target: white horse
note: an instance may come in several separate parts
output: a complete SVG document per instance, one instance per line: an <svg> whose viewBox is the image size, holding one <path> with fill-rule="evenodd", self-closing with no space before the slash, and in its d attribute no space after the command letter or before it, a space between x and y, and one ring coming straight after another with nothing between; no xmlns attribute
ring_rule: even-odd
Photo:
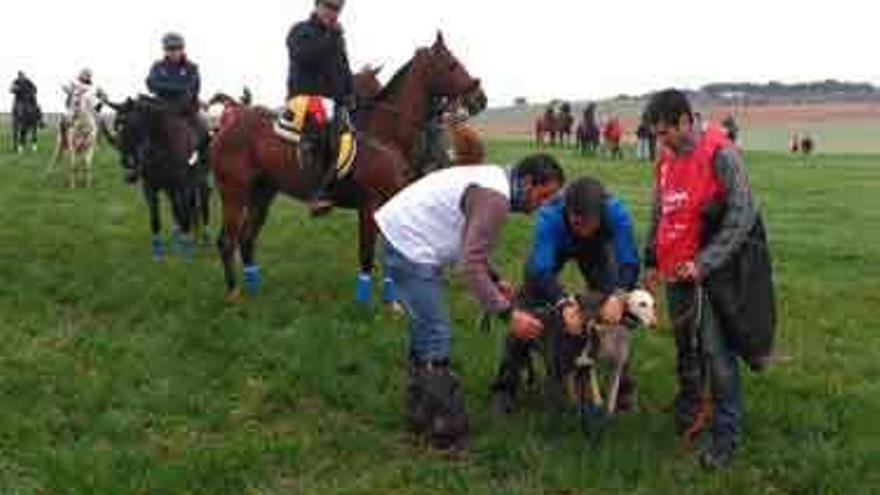
<svg viewBox="0 0 880 495"><path fill-rule="evenodd" d="M97 115L100 104L99 91L92 86L77 81L63 88L66 95L66 113L62 118L59 128L55 155L50 165L50 172L64 153L68 153L70 164L70 187L75 189L80 181L80 176L84 174L84 180L86 187L91 187L92 181L92 163L98 133Z"/></svg>

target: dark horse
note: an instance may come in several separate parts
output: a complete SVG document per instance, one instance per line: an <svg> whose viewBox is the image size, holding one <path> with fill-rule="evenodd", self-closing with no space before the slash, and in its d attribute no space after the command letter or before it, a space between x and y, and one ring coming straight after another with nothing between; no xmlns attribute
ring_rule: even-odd
<svg viewBox="0 0 880 495"><path fill-rule="evenodd" d="M203 157L194 155L195 138L179 108L148 96L141 96L136 99L128 99L120 104L107 102L116 112L113 131L104 130L110 142L121 154L122 165L128 172L126 179L130 184L140 179L149 211L151 234L151 252L155 260L162 260L164 247L161 235L161 221L159 203L160 193L164 191L169 199L176 226L172 235L172 242L187 256L191 255L193 227L206 227L209 217L208 203L210 191L207 186L208 168Z"/></svg>
<svg viewBox="0 0 880 495"><path fill-rule="evenodd" d="M568 103L564 103L560 106L560 110L556 119L556 131L560 146L564 148L569 147L571 144L572 131L574 126L574 119L572 112L571 105Z"/></svg>
<svg viewBox="0 0 880 495"><path fill-rule="evenodd" d="M13 150L20 153L26 146L29 142L33 151L37 151L37 136L39 128L43 125L43 115L35 97L29 98L22 98L16 97L13 105L12 118L12 140Z"/></svg>
<svg viewBox="0 0 880 495"><path fill-rule="evenodd" d="M409 166L407 158L413 146L432 96L473 98L483 94L478 80L473 78L445 45L441 34L431 48L418 49L414 56L376 97L371 109L355 114L358 153L350 172L330 190L337 206L359 210L360 273L358 279L358 299L364 300L369 295L369 282L374 265L377 228L374 219L374 211L406 185ZM301 201L310 200L320 180L318 171L304 169L299 166L296 147L282 141L273 131L273 117L269 112L256 108L244 108L229 126L220 130L210 147L211 164L223 200L223 230L218 245L226 279L227 300L234 301L240 297L235 269L235 259L237 249L244 264L245 283L248 290L256 290L259 283L259 269L255 261L255 243L274 199L280 191Z"/></svg>
<svg viewBox="0 0 880 495"><path fill-rule="evenodd" d="M590 103L583 112L582 120L577 127L576 133L578 148L582 154L591 153L596 153L600 144L600 131L595 114L596 106L594 103Z"/></svg>

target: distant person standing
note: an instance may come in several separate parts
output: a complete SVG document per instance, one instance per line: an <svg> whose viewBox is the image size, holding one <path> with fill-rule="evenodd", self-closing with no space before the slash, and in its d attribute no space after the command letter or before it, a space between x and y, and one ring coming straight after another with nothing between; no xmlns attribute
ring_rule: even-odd
<svg viewBox="0 0 880 495"><path fill-rule="evenodd" d="M644 118L652 127L663 147L656 167L653 216L645 250L647 268L646 284L653 292L661 279L665 281L669 315L674 327L679 390L675 406L676 425L686 444L691 445L708 429L710 443L699 454L701 464L708 470L723 467L730 461L739 442L743 408L739 368L740 357L757 371L764 367L771 352L775 326L775 304L771 265L763 221L752 194L741 157L721 128L711 124L703 130L696 127L695 116L684 93L671 89L655 94L646 108Z"/></svg>
<svg viewBox="0 0 880 495"><path fill-rule="evenodd" d="M649 126L643 122L638 127L636 132L637 142L637 161L652 160L650 130Z"/></svg>
<svg viewBox="0 0 880 495"><path fill-rule="evenodd" d="M739 131L739 127L733 115L734 114L728 114L722 122L722 127L726 130L728 139L734 144L736 145Z"/></svg>

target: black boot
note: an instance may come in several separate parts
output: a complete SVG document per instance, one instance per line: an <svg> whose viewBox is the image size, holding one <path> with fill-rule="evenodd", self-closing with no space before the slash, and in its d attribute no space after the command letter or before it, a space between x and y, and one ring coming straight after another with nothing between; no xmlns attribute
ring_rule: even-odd
<svg viewBox="0 0 880 495"><path fill-rule="evenodd" d="M700 453L699 460L702 468L707 471L716 471L724 468L730 463L733 458L736 447L736 442L728 438L714 438L712 444L704 451Z"/></svg>
<svg viewBox="0 0 880 495"><path fill-rule="evenodd" d="M469 430L469 422L458 380L449 370L448 362L440 361L438 362L414 362L411 366L406 395L407 420L410 431L417 435L425 437L433 448L446 451L459 450L464 447Z"/></svg>

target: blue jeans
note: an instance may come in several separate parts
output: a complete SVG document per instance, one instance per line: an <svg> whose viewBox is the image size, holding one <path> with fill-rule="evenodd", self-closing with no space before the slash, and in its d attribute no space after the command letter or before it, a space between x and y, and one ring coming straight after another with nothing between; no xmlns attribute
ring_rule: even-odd
<svg viewBox="0 0 880 495"><path fill-rule="evenodd" d="M698 409L701 395L707 385L713 404L713 415L712 432L715 442L730 442L735 445L738 440L742 415L741 386L737 354L723 334L719 323L705 294L699 308L700 318L697 322L696 293L695 286L690 283L669 283L666 290L670 317L674 326L677 352L676 359L679 388L675 409L677 427L682 431L690 426Z"/></svg>
<svg viewBox="0 0 880 495"><path fill-rule="evenodd" d="M384 255L384 267L386 276L390 277L395 285L399 302L403 305L409 320L410 346L410 358L426 361L448 360L450 352L451 329L445 294L445 283L440 266L416 263L409 260L385 239L383 239Z"/></svg>

